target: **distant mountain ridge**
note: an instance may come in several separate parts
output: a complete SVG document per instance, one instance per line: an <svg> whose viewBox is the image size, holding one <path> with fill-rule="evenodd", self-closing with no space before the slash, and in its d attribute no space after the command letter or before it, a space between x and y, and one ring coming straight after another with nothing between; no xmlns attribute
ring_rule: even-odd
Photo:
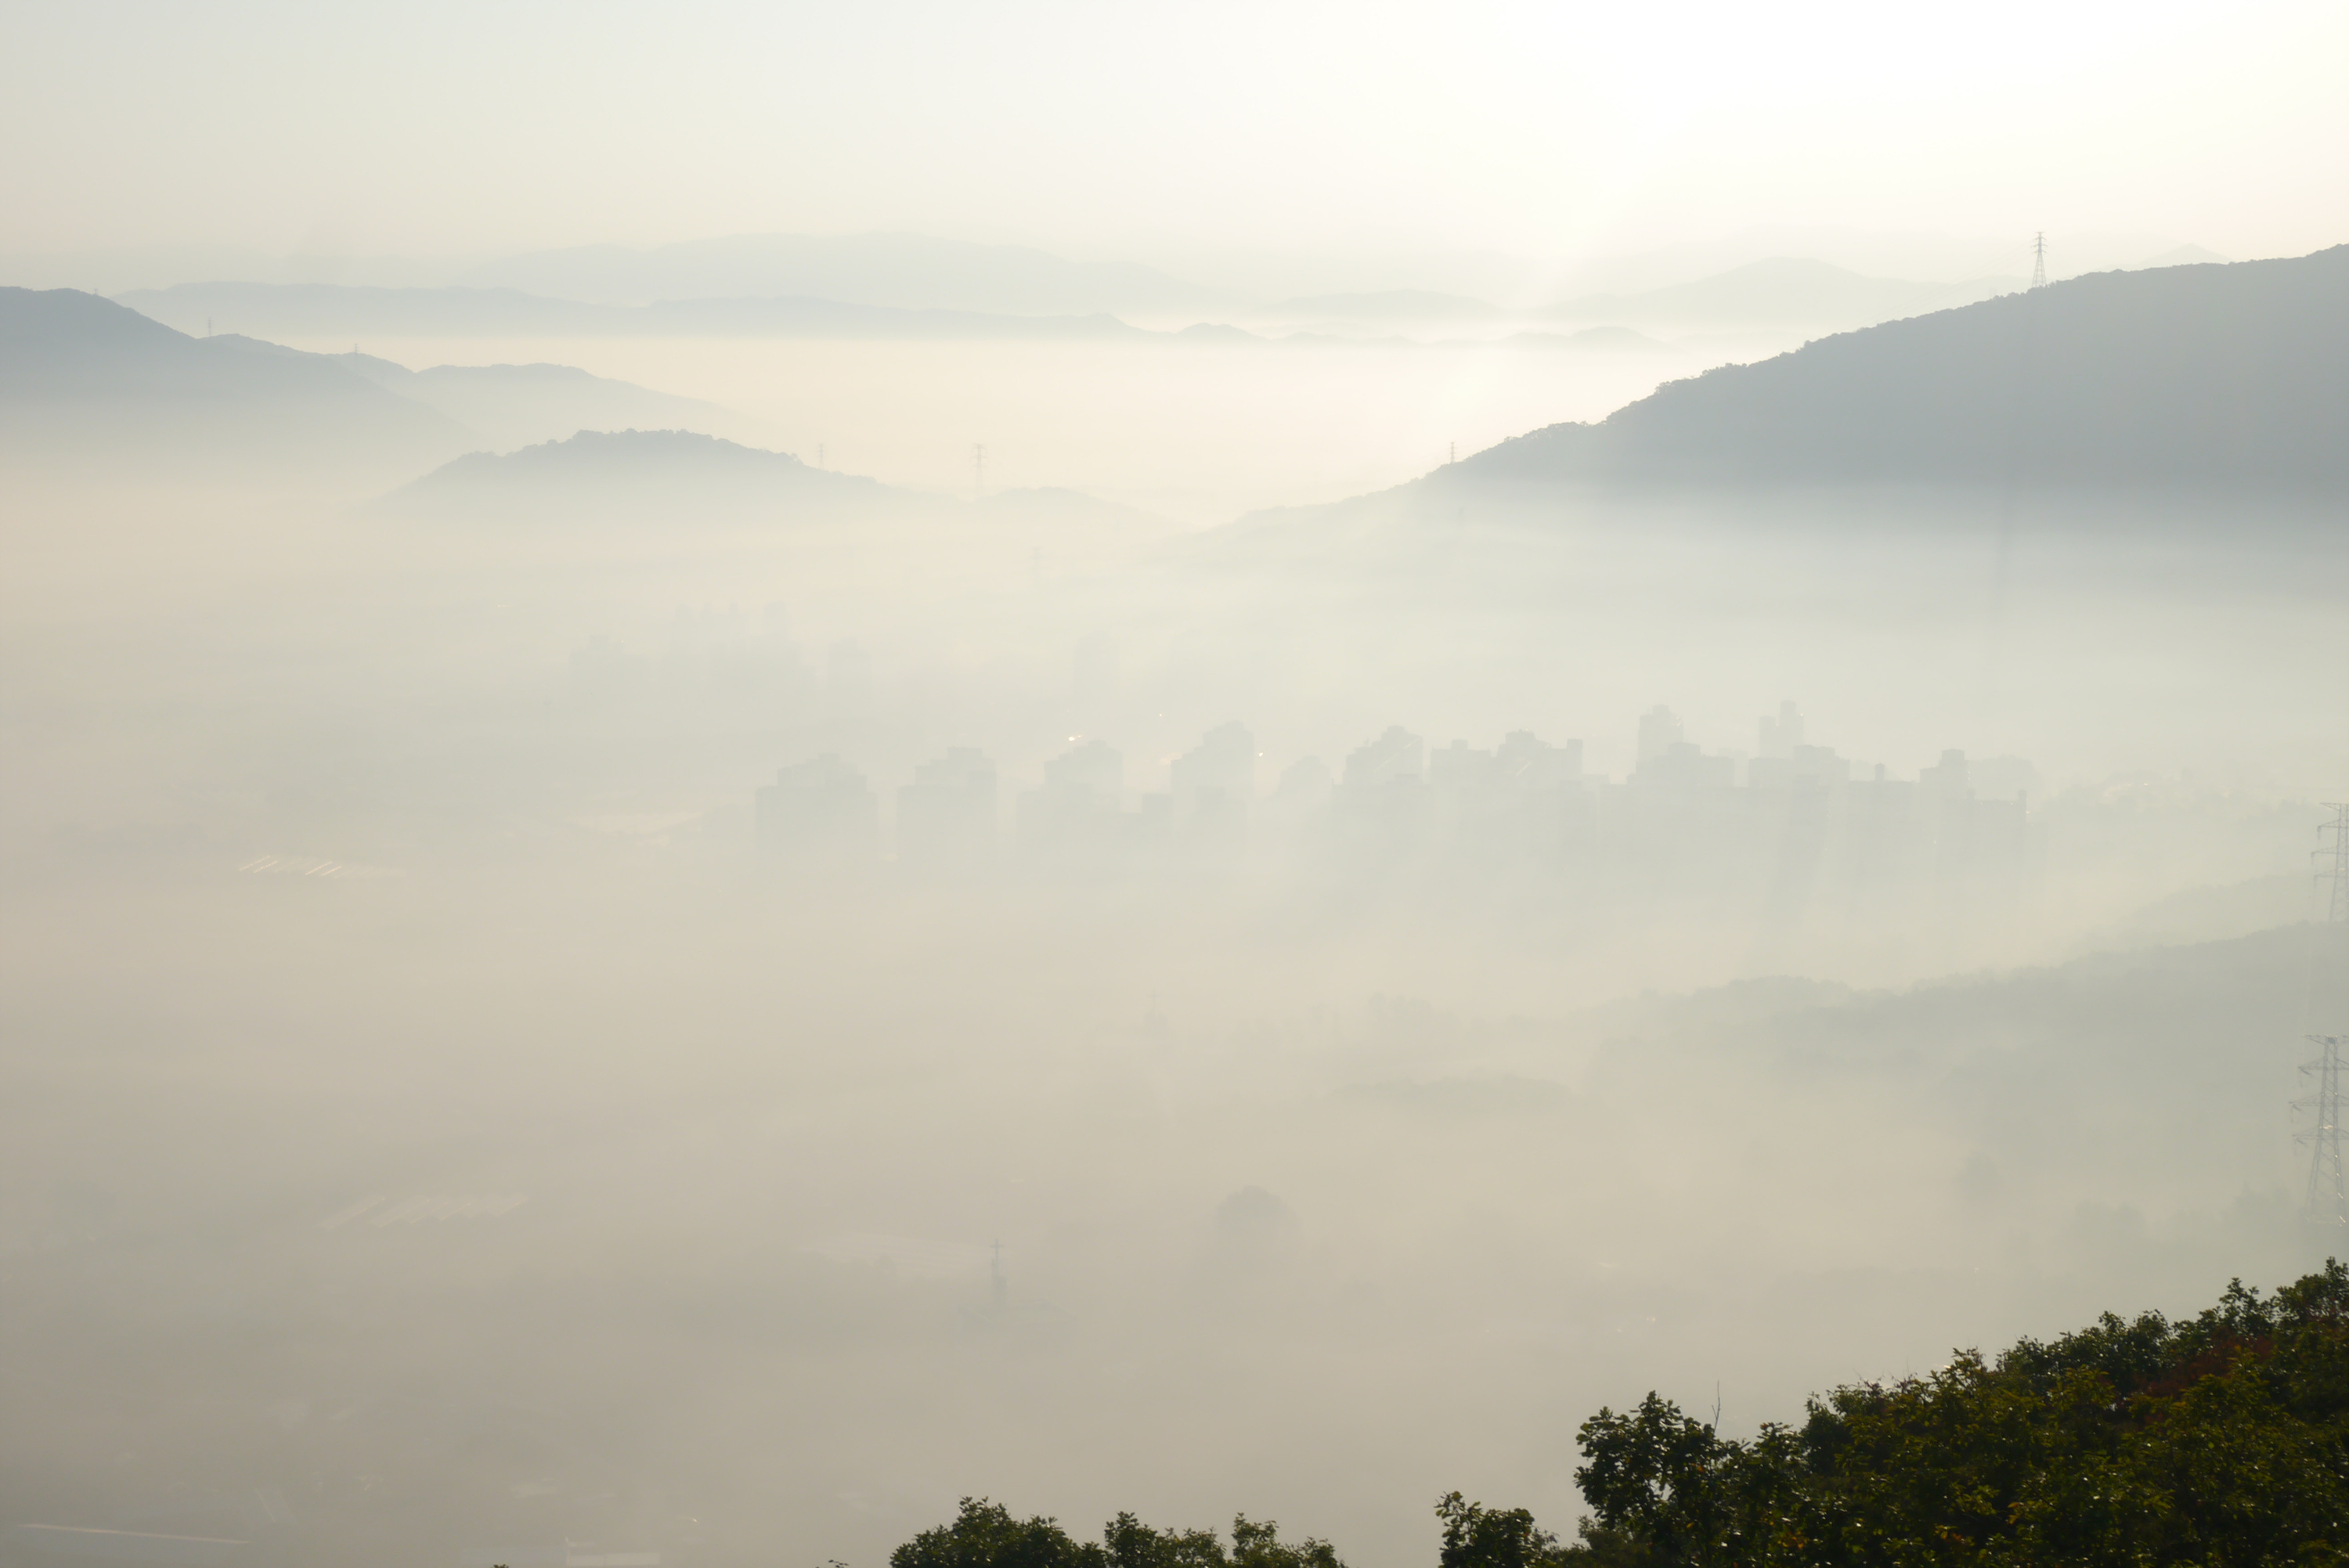
<svg viewBox="0 0 2349 1568"><path fill-rule="evenodd" d="M1163 520L1067 489L999 491L981 500L930 494L810 466L794 455L678 430L585 431L505 454L469 453L382 497L367 510L385 518L450 522L470 528L524 525L569 531L591 524L608 537L678 537L711 529L818 542L885 563L888 573L951 573L975 553L1017 573L1027 569L1029 549L1048 546L1058 562L1124 548L1168 531Z"/></svg>
<svg viewBox="0 0 2349 1568"><path fill-rule="evenodd" d="M78 291L0 288L0 446L22 459L78 460L97 454L142 466L191 465L211 470L259 459L316 467L349 464L413 469L472 444L473 433L439 411L398 396L335 361L236 335L194 338L100 297Z"/></svg>
<svg viewBox="0 0 2349 1568"><path fill-rule="evenodd" d="M875 481L816 470L792 454L751 447L692 431L630 429L622 431L582 431L562 440L541 443L507 454L473 452L453 459L399 490L400 495L418 497L499 487L534 487L554 478L603 485L621 477L659 484L685 477L748 474L765 480L841 484L868 490L880 489Z"/></svg>
<svg viewBox="0 0 2349 1568"><path fill-rule="evenodd" d="M98 296L73 290L0 290L0 397L58 402L82 398L320 398L382 410L407 407L380 387L324 356L306 355L233 334L196 338Z"/></svg>
<svg viewBox="0 0 2349 1568"><path fill-rule="evenodd" d="M510 257L474 268L457 280L466 285L614 304L793 297L890 310L1027 316L1057 316L1196 311L1228 303L1228 296L1135 263L1073 261L1030 247L977 243L902 232L835 236L773 233L736 235L645 248L604 245L542 252Z"/></svg>
<svg viewBox="0 0 2349 1568"><path fill-rule="evenodd" d="M719 405L655 391L631 383L598 377L578 367L549 363L438 366L414 371L388 360L355 352L327 356L397 395L435 408L477 433L492 449L509 449L579 432L636 428L684 428L719 437L748 433L754 423Z"/></svg>
<svg viewBox="0 0 2349 1568"><path fill-rule="evenodd" d="M1438 490L1561 484L1948 483L2178 484L2335 490L2349 487L2349 245L2301 258L2103 273L1822 339L1795 352L1669 384L1598 424L1558 424L1510 439L1422 480Z"/></svg>
<svg viewBox="0 0 2349 1568"><path fill-rule="evenodd" d="M645 335L859 340L1149 341L1185 334L1136 326L1112 314L1044 315L904 307L802 294L678 298L627 304L588 302L507 287L392 288L222 281L125 293L119 302L191 333L214 328L282 338L398 336L580 337ZM1713 277L1646 293L1591 295L1541 309L1515 312L1468 297L1414 291L1303 297L1232 313L1259 334L1297 327L1476 329L1506 324L1623 326L1672 332L1838 331L1976 301L2023 287L2023 279L1991 278L1949 284L1868 277L1811 260L1780 258L1749 264Z"/></svg>
<svg viewBox="0 0 2349 1568"><path fill-rule="evenodd" d="M290 337L366 335L578 337L637 335L890 339L1114 339L1143 337L1143 331L1105 315L1024 316L876 306L811 297L711 298L625 305L584 303L499 288L361 288L330 284L279 284L221 282L126 293L119 303L188 331L208 321L237 331Z"/></svg>
<svg viewBox="0 0 2349 1568"><path fill-rule="evenodd" d="M494 523L539 523L567 527L585 522L624 522L672 531L713 522L789 521L820 522L903 515L923 504L921 498L867 479L815 469L793 455L680 429L587 430L502 454L477 451L459 456L373 501L367 510L387 516Z"/></svg>
<svg viewBox="0 0 2349 1568"><path fill-rule="evenodd" d="M145 464L193 463L203 469L359 463L368 489L397 473L413 474L473 447L516 446L595 428L657 424L740 431L749 422L725 409L555 365L438 366L418 372L366 354L314 354L234 333L194 337L114 302L78 291L0 290L0 402L7 411L0 446L21 457L69 459L101 452Z"/></svg>

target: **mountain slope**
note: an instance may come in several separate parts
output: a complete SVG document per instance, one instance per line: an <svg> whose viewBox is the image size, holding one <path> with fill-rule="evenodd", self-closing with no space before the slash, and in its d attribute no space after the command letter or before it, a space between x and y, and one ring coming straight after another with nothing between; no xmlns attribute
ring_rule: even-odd
<svg viewBox="0 0 2349 1568"><path fill-rule="evenodd" d="M375 492L473 448L508 449L592 429L660 428L728 435L753 434L754 424L730 410L558 365L440 366L419 371L361 353L315 354L234 334L191 337L111 301L73 291L0 291L0 401L9 411L0 447L21 456L72 458L101 451L140 465L195 464L207 469L323 469L349 462L357 489Z"/></svg>
<svg viewBox="0 0 2349 1568"><path fill-rule="evenodd" d="M1578 482L1646 484L1860 483L1991 484L2016 481L2088 486L2191 485L2279 490L2335 490L2349 485L2349 245L2296 259L2105 273L1825 339L1759 364L1724 367L1664 387L1598 424L1557 424L1505 442L1431 477L1437 490Z"/></svg>
<svg viewBox="0 0 2349 1568"><path fill-rule="evenodd" d="M196 339L98 296L73 290L38 291L0 288L0 446L16 457L71 462L99 455L170 468L191 463L210 470L290 461L307 467L351 465L364 472L410 471L474 444L472 432L432 408L395 395L334 360L237 336Z"/></svg>
<svg viewBox="0 0 2349 1568"><path fill-rule="evenodd" d="M398 415L421 413L334 360L233 335L194 338L99 296L73 290L37 291L0 288L0 396L14 401L203 398L321 398Z"/></svg>

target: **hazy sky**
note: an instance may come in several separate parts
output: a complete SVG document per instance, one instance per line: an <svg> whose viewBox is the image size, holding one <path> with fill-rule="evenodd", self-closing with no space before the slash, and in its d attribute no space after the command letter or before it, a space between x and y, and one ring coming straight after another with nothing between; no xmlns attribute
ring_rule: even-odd
<svg viewBox="0 0 2349 1568"><path fill-rule="evenodd" d="M2349 49L2349 9L2332 0L2241 5L1521 5L758 4L702 0L656 5L390 3L8 3L0 71L0 252L207 244L359 254L456 254L597 242L648 243L736 232L903 229L1141 257L1204 245L1590 253L1780 222L1992 233L2110 229L2168 233L2238 257L2292 253L2339 241L2349 176L2349 102L2336 74Z"/></svg>

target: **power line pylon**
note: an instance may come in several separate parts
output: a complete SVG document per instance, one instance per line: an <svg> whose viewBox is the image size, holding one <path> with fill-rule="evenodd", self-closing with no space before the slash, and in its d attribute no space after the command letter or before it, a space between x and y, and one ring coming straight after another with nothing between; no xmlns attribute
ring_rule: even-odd
<svg viewBox="0 0 2349 1568"><path fill-rule="evenodd" d="M2045 268L2045 246L2044 232L2035 232L2033 248L2034 261L2030 286L2033 291L2045 287L2048 282Z"/></svg>
<svg viewBox="0 0 2349 1568"><path fill-rule="evenodd" d="M2320 1055L2301 1066L2302 1076L2313 1080L2313 1090L2294 1100L2294 1109L2313 1112L2313 1124L2295 1138L2312 1149L2308 1190L2308 1217L2312 1229L2330 1237L2349 1237L2349 1175L2345 1175L2342 1151L2343 1124L2342 1083L2349 1037L2338 1032L2306 1036ZM2333 819L2319 827L2320 841L2329 833L2332 844L2315 851L2319 878L2328 883L2327 913L2316 957L2319 974L2314 991L2327 1009L2339 1006L2342 985L2349 980L2349 803L2328 802Z"/></svg>
<svg viewBox="0 0 2349 1568"><path fill-rule="evenodd" d="M2319 1056L2301 1065L2302 1075L2313 1080L2313 1089L2293 1100L2294 1109L2313 1112L2313 1125L2294 1137L2312 1149L2307 1199L2310 1227L2329 1235L2349 1235L2349 1177L2345 1177L2342 1153L2341 1099L2344 1037L2337 1035L2309 1035L2307 1039L2320 1047Z"/></svg>
<svg viewBox="0 0 2349 1568"><path fill-rule="evenodd" d="M2325 808L2333 813L2333 820L2319 826L2320 847L2313 855L2322 867L2315 875L2330 883L2327 925L2344 928L2344 934L2349 934L2349 803L2325 802ZM2322 840L2329 834L2333 841L2329 849L2323 847Z"/></svg>

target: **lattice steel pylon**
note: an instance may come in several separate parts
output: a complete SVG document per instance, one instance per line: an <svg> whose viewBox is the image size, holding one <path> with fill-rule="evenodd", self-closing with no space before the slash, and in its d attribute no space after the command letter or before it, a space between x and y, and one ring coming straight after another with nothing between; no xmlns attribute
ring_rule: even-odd
<svg viewBox="0 0 2349 1568"><path fill-rule="evenodd" d="M2034 290L2045 287L2048 283L2045 267L2045 247L2044 231L2034 235L2033 273L2030 287Z"/></svg>
<svg viewBox="0 0 2349 1568"><path fill-rule="evenodd" d="M2302 1076L2313 1080L2313 1090L2293 1100L2294 1109L2313 1112L2312 1126L2294 1136L2312 1150L2308 1188L2308 1218L2312 1227L2332 1236L2349 1237L2349 1175L2345 1175L2342 1153L2344 1050L2349 1037L2337 1032L2306 1036L2320 1054L2301 1067ZM2329 884L2325 916L2315 960L2319 975L2312 991L2329 1007L2339 1006L2344 982L2349 982L2349 803L2327 802L2333 819L2319 827L2318 877ZM2329 834L2329 847L2321 842Z"/></svg>
<svg viewBox="0 0 2349 1568"><path fill-rule="evenodd" d="M2319 827L2320 844L2326 834L2332 838L2330 849L2320 847L2313 856L2324 869L2318 871L2319 879L2330 881L2330 892L2327 924L2349 931L2349 803L2327 802L2325 808L2333 813L2333 820Z"/></svg>
<svg viewBox="0 0 2349 1568"><path fill-rule="evenodd" d="M2345 1177L2342 1155L2341 1098L2344 1037L2338 1035L2310 1035L2307 1039L2320 1047L2320 1056L2302 1065L2302 1074L2314 1081L2313 1090L2293 1100L2294 1109L2313 1112L2313 1125L2294 1136L2312 1149L2307 1196L2308 1218L2312 1226L2333 1233L2349 1234L2349 1177Z"/></svg>

